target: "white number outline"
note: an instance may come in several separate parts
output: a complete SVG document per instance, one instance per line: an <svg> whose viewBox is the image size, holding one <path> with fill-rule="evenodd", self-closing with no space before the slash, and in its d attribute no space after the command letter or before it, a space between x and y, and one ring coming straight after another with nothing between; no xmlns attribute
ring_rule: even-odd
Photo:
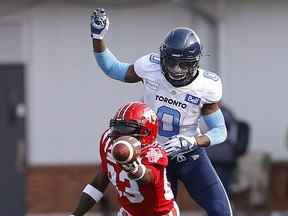
<svg viewBox="0 0 288 216"><path fill-rule="evenodd" d="M121 170L117 177L117 174L117 173L114 168L111 164L107 163L107 168L109 174L111 174L107 176L109 177L111 183L113 184L118 192L120 197L124 196L132 203L140 203L144 200L144 196L141 193L139 189L138 183L134 180L132 180L128 177L127 172L126 172L123 170ZM125 191L121 191L117 186L117 178L118 176L118 180L121 182L129 181L130 187L125 187Z"/></svg>

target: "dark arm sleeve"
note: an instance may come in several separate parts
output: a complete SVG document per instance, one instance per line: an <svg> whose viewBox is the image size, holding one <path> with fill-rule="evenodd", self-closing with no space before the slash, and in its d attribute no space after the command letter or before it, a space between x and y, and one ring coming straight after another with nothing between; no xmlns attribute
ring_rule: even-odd
<svg viewBox="0 0 288 216"><path fill-rule="evenodd" d="M90 210L95 204L96 203L94 199L87 194L83 192L82 191L81 196L79 202L74 212L73 211L73 215L78 216L82 216ZM109 180L106 174L99 168L94 178L90 183L90 185L91 185L103 193L107 187L109 183Z"/></svg>

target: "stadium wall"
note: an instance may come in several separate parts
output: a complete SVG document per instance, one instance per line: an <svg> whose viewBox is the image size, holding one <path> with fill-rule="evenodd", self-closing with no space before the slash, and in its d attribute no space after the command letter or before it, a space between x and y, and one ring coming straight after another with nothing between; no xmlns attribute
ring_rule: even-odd
<svg viewBox="0 0 288 216"><path fill-rule="evenodd" d="M97 141L101 133L107 126L108 120L120 104L130 100L137 100L142 91L140 84L130 85L111 80L102 73L96 65L91 48L91 42L89 36L89 14L93 8L100 6L107 7L111 21L111 28L106 38L112 51L124 61L134 62L138 57L151 51L157 51L160 43L167 32L176 26L189 26L197 30L203 42L205 51L210 57L203 57L203 65L207 68L213 70L217 68L217 61L219 57L219 73L223 76L224 88L223 100L234 109L237 116L251 122L252 130L251 149L270 152L274 159L280 160L287 159L286 138L288 123L285 114L288 107L285 93L287 76L286 69L286 52L288 31L284 28L286 24L288 3L284 1L273 2L256 0L257 1L225 1L224 13L216 23L219 27L217 39L220 45L215 45L215 27L202 16L178 5L165 3L145 4L121 7L112 6L108 4L46 3L35 4L32 8L25 8L6 17L0 17L1 43L8 45L7 41L15 41L11 49L5 47L5 53L0 56L0 62L24 62L27 70L28 125L28 161L29 165L54 164L83 164L99 162ZM11 37L4 34L10 28ZM213 51L218 47L219 56Z"/></svg>

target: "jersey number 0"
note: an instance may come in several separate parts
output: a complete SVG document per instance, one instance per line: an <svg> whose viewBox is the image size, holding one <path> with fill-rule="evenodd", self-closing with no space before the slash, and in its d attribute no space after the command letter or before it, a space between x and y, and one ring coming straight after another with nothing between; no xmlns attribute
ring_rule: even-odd
<svg viewBox="0 0 288 216"><path fill-rule="evenodd" d="M181 115L179 111L166 106L162 106L158 108L157 115L158 116L160 125L159 126L159 135L162 136L167 137L171 137L175 135L179 134L180 126L180 119Z"/></svg>
<svg viewBox="0 0 288 216"><path fill-rule="evenodd" d="M143 201L145 199L144 198L139 189L139 187L136 181L130 179L127 174L124 170L121 170L120 173L116 173L116 172L113 166L108 163L107 166L108 171L109 175L109 178L112 184L114 185L118 192L120 197L124 196L128 199L130 203L139 203ZM126 182L124 181L128 181L130 186L124 188L124 191L119 189L117 182L117 181L124 183Z"/></svg>

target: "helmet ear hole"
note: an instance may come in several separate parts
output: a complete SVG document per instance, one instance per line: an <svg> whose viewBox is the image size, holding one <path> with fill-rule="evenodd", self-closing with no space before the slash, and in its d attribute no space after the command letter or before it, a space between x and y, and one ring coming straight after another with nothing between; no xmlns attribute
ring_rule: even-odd
<svg viewBox="0 0 288 216"><path fill-rule="evenodd" d="M145 128L143 132L144 132L144 136L149 136L151 132L150 131L149 129Z"/></svg>

